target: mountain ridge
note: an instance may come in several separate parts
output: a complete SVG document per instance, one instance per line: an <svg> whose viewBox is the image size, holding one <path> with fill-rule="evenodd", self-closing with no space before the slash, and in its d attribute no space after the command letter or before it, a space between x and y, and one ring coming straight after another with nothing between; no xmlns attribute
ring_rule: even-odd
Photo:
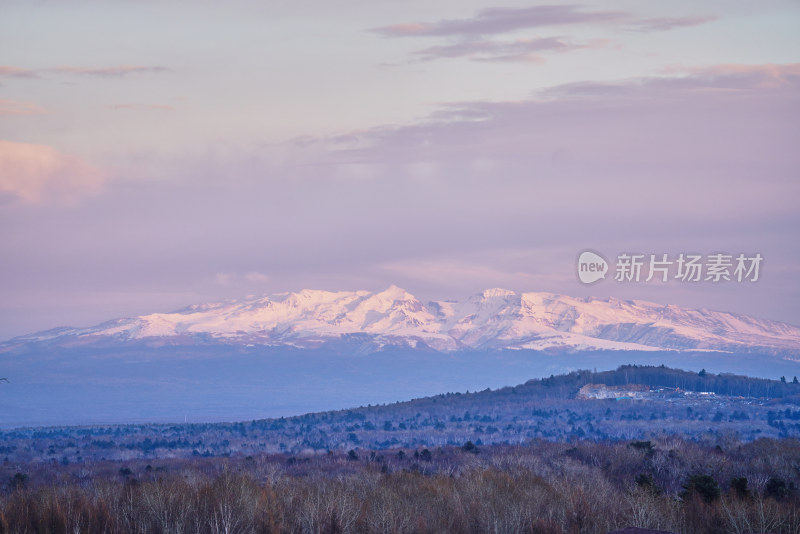
<svg viewBox="0 0 800 534"><path fill-rule="evenodd" d="M364 334L377 349L386 346L426 347L445 353L463 350L541 350L570 352L590 350L645 351L708 351L770 354L800 361L800 327L781 322L754 318L746 315L615 298L575 297L546 292L518 292L493 287L463 300L438 300L425 303L401 287L393 285L382 291L331 291L310 289L186 306L175 311L110 320L88 328L61 327L13 338L0 344L2 353L30 344L53 343L75 344L147 342L173 344L216 343L314 348L353 334Z"/></svg>

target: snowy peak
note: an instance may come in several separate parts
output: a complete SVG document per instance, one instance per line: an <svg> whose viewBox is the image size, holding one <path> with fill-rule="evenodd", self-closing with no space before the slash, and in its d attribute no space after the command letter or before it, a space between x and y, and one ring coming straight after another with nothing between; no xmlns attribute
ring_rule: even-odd
<svg viewBox="0 0 800 534"><path fill-rule="evenodd" d="M166 342L207 342L211 340L217 343L316 346L353 334L366 335L374 346L399 345L415 347L421 343L441 352L466 349L603 350L701 350L735 352L769 353L800 360L800 327L730 313L685 308L640 301L624 301L612 298L578 298L543 292L518 293L500 288L488 289L462 301L448 300L424 303L406 290L393 285L379 292L309 290L192 306L168 313L156 313L129 319L119 319L86 329L64 328L21 337L0 345L0 349L36 342L89 342L100 340L124 343L139 340L162 340Z"/></svg>

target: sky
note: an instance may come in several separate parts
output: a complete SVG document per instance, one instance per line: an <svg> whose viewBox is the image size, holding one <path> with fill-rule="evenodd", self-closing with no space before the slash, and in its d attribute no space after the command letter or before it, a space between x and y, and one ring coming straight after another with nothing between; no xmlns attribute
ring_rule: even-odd
<svg viewBox="0 0 800 534"><path fill-rule="evenodd" d="M800 324L800 6L795 0L552 3L461 1L191 1L185 0L27 1L0 1L0 339L60 326L87 326L114 318L175 309L192 303L304 289L380 290L394 283L423 299L464 298L489 287L642 300L727 311ZM758 280L730 281L615 281L614 260L622 253L667 254L672 261L682 254L763 256ZM590 286L578 281L576 259L584 249L598 252L612 263L612 274Z"/></svg>

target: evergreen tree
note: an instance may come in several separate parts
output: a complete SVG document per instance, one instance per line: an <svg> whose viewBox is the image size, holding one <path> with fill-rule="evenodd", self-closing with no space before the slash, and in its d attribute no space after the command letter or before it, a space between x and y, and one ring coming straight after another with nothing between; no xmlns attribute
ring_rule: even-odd
<svg viewBox="0 0 800 534"><path fill-rule="evenodd" d="M698 495L707 503L711 503L720 497L720 489L715 479L709 475L701 475L698 474L690 476L688 482L683 486L684 490L681 495L684 499L689 498L694 494Z"/></svg>

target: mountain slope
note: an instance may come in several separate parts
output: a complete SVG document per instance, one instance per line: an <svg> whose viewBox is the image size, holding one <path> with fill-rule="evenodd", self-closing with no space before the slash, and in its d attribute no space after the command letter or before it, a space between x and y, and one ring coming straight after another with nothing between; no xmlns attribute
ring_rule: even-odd
<svg viewBox="0 0 800 534"><path fill-rule="evenodd" d="M157 313L107 322L90 328L60 328L12 339L0 345L0 351L10 351L30 344L81 345L144 342L160 345L214 343L312 348L347 339L356 334L375 349L388 346L427 347L444 352L464 350L519 350L578 351L582 350L689 351L714 351L779 355L787 359L800 360L800 328L784 323L717 311L689 309L640 301L624 301L616 299L580 298L541 292L518 293L501 289L490 289L462 301L437 301L424 303L403 289L392 286L382 292L310 290L192 306L169 313Z"/></svg>

